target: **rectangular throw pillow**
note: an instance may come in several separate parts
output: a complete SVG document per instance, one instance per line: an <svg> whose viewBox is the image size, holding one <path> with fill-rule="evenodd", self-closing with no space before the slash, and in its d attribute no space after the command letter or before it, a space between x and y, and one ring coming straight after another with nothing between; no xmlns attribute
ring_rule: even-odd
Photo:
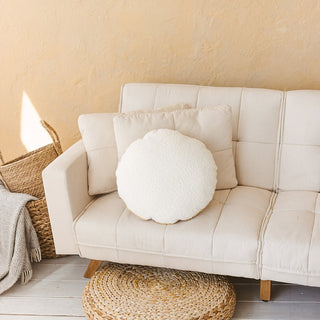
<svg viewBox="0 0 320 320"><path fill-rule="evenodd" d="M154 129L170 129L177 130L183 134L202 141L212 153L217 166L217 184L216 189L226 189L235 187L237 183L234 160L232 150L232 116L231 107L227 106L215 106L217 107L194 109L178 110L171 112L145 113L125 114L119 114L113 118L115 136L119 160L129 145L138 138L142 138L145 134Z"/></svg>
<svg viewBox="0 0 320 320"><path fill-rule="evenodd" d="M111 192L117 190L115 173L118 162L118 158L113 125L113 118L119 114L117 113L94 113L88 114L80 115L78 121L79 128L87 154L88 164L88 193L91 195L96 195ZM175 105L153 110L144 110L127 113L132 115L137 114L164 112L162 111L171 112L180 109L190 108L190 106L182 104Z"/></svg>

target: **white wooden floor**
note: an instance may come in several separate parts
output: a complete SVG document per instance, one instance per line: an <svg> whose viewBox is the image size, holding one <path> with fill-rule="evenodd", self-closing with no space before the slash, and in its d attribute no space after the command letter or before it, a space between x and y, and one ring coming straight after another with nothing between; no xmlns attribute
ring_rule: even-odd
<svg viewBox="0 0 320 320"><path fill-rule="evenodd" d="M34 275L32 280L25 287L18 284L0 296L0 320L64 320L85 319L81 304L81 293L88 279L83 279L83 274L88 264L88 260L77 257L67 257L59 259L45 260L38 264L34 264ZM267 303L259 301L259 281L237 278L232 278L237 294L237 305L234 319L288 319L293 320L320 319L320 288L308 287L277 283L273 283L272 292L272 301Z"/></svg>

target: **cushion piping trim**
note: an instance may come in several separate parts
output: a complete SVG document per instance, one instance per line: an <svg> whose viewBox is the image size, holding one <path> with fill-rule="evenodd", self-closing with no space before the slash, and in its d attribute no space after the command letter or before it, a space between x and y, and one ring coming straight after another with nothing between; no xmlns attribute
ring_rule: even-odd
<svg viewBox="0 0 320 320"><path fill-rule="evenodd" d="M320 147L320 144L304 144L294 143L286 142L282 142L282 146L292 146L305 147L309 148L312 147L316 148Z"/></svg>
<svg viewBox="0 0 320 320"><path fill-rule="evenodd" d="M280 187L277 193L282 192L294 192L292 191L300 192L308 192L319 193L320 191L320 185L319 185L312 187L310 185L304 189L303 190L295 188L293 188L292 186L287 185L283 183L281 189ZM291 186L292 188L291 190Z"/></svg>
<svg viewBox="0 0 320 320"><path fill-rule="evenodd" d="M273 192L270 197L269 202L269 204L261 224L258 241L257 256L257 272L259 276L259 278L261 278L263 265L262 264L263 258L263 254L264 242L266 230L272 214L273 214L273 208L278 195L277 193Z"/></svg>
<svg viewBox="0 0 320 320"><path fill-rule="evenodd" d="M275 191L278 193L280 189L280 180L281 164L283 145L284 133L284 129L286 112L287 92L283 92L283 97L281 105L281 117L279 120L279 134L277 148L278 148L277 157L277 169L276 174L274 180L275 187Z"/></svg>
<svg viewBox="0 0 320 320"><path fill-rule="evenodd" d="M281 97L279 114L278 125L277 137L276 144L276 149L274 163L274 174L273 189L276 193L278 188L280 169L280 161L282 149L283 130L284 128L284 118L286 102L286 92L282 92Z"/></svg>
<svg viewBox="0 0 320 320"><path fill-rule="evenodd" d="M237 173L238 163L238 152L239 134L239 129L240 121L241 109L243 97L243 95L245 88L242 88L241 91L240 99L239 104L239 109L238 113L237 126L236 131L237 129L236 136L236 147L234 153L234 159L236 175L237 181L239 185L239 177Z"/></svg>
<svg viewBox="0 0 320 320"><path fill-rule="evenodd" d="M306 144L298 143L282 142L282 147L283 145L287 146L291 146L308 147L320 147L320 144ZM249 143L266 144L273 144L278 145L278 142L268 142L256 141L238 140L232 140L233 142L242 143Z"/></svg>
<svg viewBox="0 0 320 320"><path fill-rule="evenodd" d="M284 213L293 212L297 211L310 213L315 215L316 213L315 211L308 209L291 209L281 210L277 209L279 210L273 210L273 214L279 214ZM316 197L317 199L317 196Z"/></svg>
<svg viewBox="0 0 320 320"><path fill-rule="evenodd" d="M158 98L159 85L156 85L155 96L154 94L153 105L152 110L155 110L156 103Z"/></svg>
<svg viewBox="0 0 320 320"><path fill-rule="evenodd" d="M302 275L308 277L306 278L313 277L320 277L320 273L315 273L303 272L293 271L289 269L280 268L265 266L264 264L263 269L264 269L275 272L285 273L285 274Z"/></svg>
<svg viewBox="0 0 320 320"><path fill-rule="evenodd" d="M165 256L166 244L166 235L167 227L168 225L166 224L163 231L163 240L162 255L161 253L162 258L162 262L165 266L165 262L164 260Z"/></svg>
<svg viewBox="0 0 320 320"><path fill-rule="evenodd" d="M162 256L173 257L181 258L198 260L205 261L217 262L226 263L245 264L256 265L256 261L239 261L229 260L209 259L201 257L189 256L175 254L159 252L142 250L137 249L125 248L121 248L112 246L100 245L93 244L91 245L86 243L78 242L76 243L80 246L99 248L111 249L115 250L124 251L134 252L146 254L150 254Z"/></svg>
<svg viewBox="0 0 320 320"><path fill-rule="evenodd" d="M308 276L310 273L309 269L310 261L310 253L313 240L314 236L313 238L315 227L316 214L315 214L318 201L319 194L317 194L315 198L314 207L313 224L312 230L309 243L309 247L307 261L307 266Z"/></svg>
<svg viewBox="0 0 320 320"><path fill-rule="evenodd" d="M82 210L78 216L73 220L72 227L73 236L76 244L78 244L78 240L76 230L76 225L78 221L83 215L90 206L95 202L96 198L95 196ZM76 246L78 253L81 257L81 251L79 247L80 246Z"/></svg>
<svg viewBox="0 0 320 320"><path fill-rule="evenodd" d="M217 222L212 232L211 237L211 260L213 260L214 252L214 242L215 232L220 221L221 215L224 207L230 195L232 189L231 188L228 192L227 196L224 202L220 202L222 201L218 202L221 203L221 208L219 213L219 217Z"/></svg>
<svg viewBox="0 0 320 320"><path fill-rule="evenodd" d="M236 136L238 141L240 140L239 133L240 121L241 113L243 102L244 96L244 92L246 88L242 88L240 98L239 111L238 115L237 128L237 132Z"/></svg>
<svg viewBox="0 0 320 320"><path fill-rule="evenodd" d="M93 193L93 191L89 189L88 192L89 195L92 196L97 196L104 195L117 191L117 187L116 186L114 187L106 188L105 190L101 191L102 190L94 191Z"/></svg>
<svg viewBox="0 0 320 320"><path fill-rule="evenodd" d="M115 247L117 255L117 259L119 259L119 254L118 237L118 228L119 222L125 211L126 211L127 207L125 206L118 218L116 223L115 230L115 237L116 247ZM79 241L78 244L79 246Z"/></svg>
<svg viewBox="0 0 320 320"><path fill-rule="evenodd" d="M110 146L98 147L94 148L90 149L92 148L88 148L86 147L87 152L90 151L90 152L95 151L97 151L105 149L116 148L116 145L112 145Z"/></svg>
<svg viewBox="0 0 320 320"><path fill-rule="evenodd" d="M199 96L201 87L198 87L196 100L195 107L197 109L199 109Z"/></svg>
<svg viewBox="0 0 320 320"><path fill-rule="evenodd" d="M212 153L217 153L231 150L232 152L232 146L222 149L218 150L216 150Z"/></svg>
<svg viewBox="0 0 320 320"><path fill-rule="evenodd" d="M121 84L120 94L119 105L118 110L119 108L119 112L122 112L123 98L123 94L124 88L126 85L127 84L123 84L122 86Z"/></svg>
<svg viewBox="0 0 320 320"><path fill-rule="evenodd" d="M239 143L258 144L265 144L272 145L276 145L278 144L277 140L276 142L269 142L253 141L239 140L235 141L233 140L231 141Z"/></svg>

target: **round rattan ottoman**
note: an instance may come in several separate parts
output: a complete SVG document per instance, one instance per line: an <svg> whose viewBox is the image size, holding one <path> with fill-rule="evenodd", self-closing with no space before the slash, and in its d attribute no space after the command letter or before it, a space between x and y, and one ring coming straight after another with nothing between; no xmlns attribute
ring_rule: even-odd
<svg viewBox="0 0 320 320"><path fill-rule="evenodd" d="M88 319L97 320L103 319L114 320L168 320L175 319L184 320L231 319L235 308L236 298L233 286L226 277L196 272L183 271L161 268L109 263L94 274L84 289L82 301L84 311Z"/></svg>

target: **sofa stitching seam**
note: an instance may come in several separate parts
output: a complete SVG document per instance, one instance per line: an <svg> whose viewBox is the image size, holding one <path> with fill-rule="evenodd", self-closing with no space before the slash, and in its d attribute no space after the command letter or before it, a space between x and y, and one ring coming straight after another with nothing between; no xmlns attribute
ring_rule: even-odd
<svg viewBox="0 0 320 320"><path fill-rule="evenodd" d="M308 209L276 209L278 210L274 210L273 213L274 214L278 214L291 212L302 211L308 213L312 213L312 214L316 213L312 210Z"/></svg>
<svg viewBox="0 0 320 320"><path fill-rule="evenodd" d="M237 171L238 156L238 145L240 140L239 139L239 134L240 118L242 105L243 101L244 91L245 88L242 87L241 89L240 100L239 109L237 125L236 142L237 140L235 151L234 159L236 170L237 173L238 169ZM238 174L237 176L237 180L239 180Z"/></svg>
<svg viewBox="0 0 320 320"><path fill-rule="evenodd" d="M284 95L282 91L280 101L279 115L277 133L276 148L274 161L274 165L273 184L273 190L276 191L277 179L279 171L278 168L279 149L280 142L281 138L281 128L283 109L283 99Z"/></svg>
<svg viewBox="0 0 320 320"><path fill-rule="evenodd" d="M156 85L156 89L154 97L153 106L153 110L155 110L156 102L158 97L159 85Z"/></svg>
<svg viewBox="0 0 320 320"><path fill-rule="evenodd" d="M163 239L163 244L162 255L163 265L165 264L164 262L166 253L165 238L168 224L167 226L166 224L164 228Z"/></svg>
<svg viewBox="0 0 320 320"><path fill-rule="evenodd" d="M309 280L310 277L320 277L320 273L311 273L301 272L293 271L289 269L282 268L278 268L267 266L264 265L264 269L274 272L280 272L282 273L306 276Z"/></svg>
<svg viewBox="0 0 320 320"><path fill-rule="evenodd" d="M120 93L119 107L119 111L121 114L122 110L123 98L123 92L125 85L125 84L121 86Z"/></svg>
<svg viewBox="0 0 320 320"><path fill-rule="evenodd" d="M174 111L171 115L173 123L173 127L175 131L176 129L176 123L175 118L175 114Z"/></svg>
<svg viewBox="0 0 320 320"><path fill-rule="evenodd" d="M245 89L247 88L242 88L241 93L240 99L239 112L238 116L237 131L237 140L240 141L239 134L240 122L241 114L242 106L244 102L245 97L244 99Z"/></svg>
<svg viewBox="0 0 320 320"><path fill-rule="evenodd" d="M218 150L214 150L213 153L216 153L225 151L232 150L232 146L222 149Z"/></svg>
<svg viewBox="0 0 320 320"><path fill-rule="evenodd" d="M199 103L199 99L200 89L203 87L199 87L198 90L197 95L195 108L198 109Z"/></svg>
<svg viewBox="0 0 320 320"><path fill-rule="evenodd" d="M115 228L116 232L115 233L115 239L116 247L115 247L117 255L117 259L119 260L119 253L118 238L118 228L119 222L126 209L126 206L125 206L118 218L117 221Z"/></svg>
<svg viewBox="0 0 320 320"><path fill-rule="evenodd" d="M310 270L309 272L310 262L310 254L314 232L315 227L316 213L317 202L319 194L317 194L315 198L314 207L313 223L312 230L310 238L309 245L307 261L307 270L308 274L307 276L309 282L309 278Z"/></svg>
<svg viewBox="0 0 320 320"><path fill-rule="evenodd" d="M279 193L280 187L279 189L280 181L281 163L283 146L284 126L285 122L286 110L286 104L287 94L286 90L283 94L281 109L281 116L279 126L279 139L278 143L277 162L277 174L275 178L274 185L275 183L275 191Z"/></svg>
<svg viewBox="0 0 320 320"><path fill-rule="evenodd" d="M242 261L224 260L214 259L216 260L209 259L203 258L205 257L188 256L176 254L172 254L168 253L163 254L163 252L149 251L130 248L122 248L111 246L100 245L94 244L90 244L79 242L78 241L78 245L89 247L96 247L110 249L119 250L142 253L143 254L147 254L162 255L170 257L182 258L198 260L211 262L216 263L224 263L245 264L249 264L254 266L256 265L256 261Z"/></svg>
<svg viewBox="0 0 320 320"><path fill-rule="evenodd" d="M277 142L267 142L255 141L239 140L234 142L241 143L250 143L261 144L276 145L277 145Z"/></svg>
<svg viewBox="0 0 320 320"><path fill-rule="evenodd" d="M273 208L277 197L277 193L273 192L272 193L269 200L269 204L260 227L258 240L257 259L257 270L259 277L260 278L261 278L263 265L262 263L263 259L263 252L265 235L271 216L273 212Z"/></svg>
<svg viewBox="0 0 320 320"><path fill-rule="evenodd" d="M90 148L91 147L87 148L86 152L89 153L87 152L97 151L105 149L116 148L116 147L115 143L114 145L106 146L102 147Z"/></svg>
<svg viewBox="0 0 320 320"><path fill-rule="evenodd" d="M72 224L72 228L74 240L75 240L75 244L77 244L76 248L77 248L79 256L82 256L82 254L78 244L79 244L78 237L77 239L77 234L75 228L76 228L76 224L79 220L84 214L87 210L93 203L97 198L98 197L94 197L82 210L79 215L75 218Z"/></svg>
<svg viewBox="0 0 320 320"><path fill-rule="evenodd" d="M222 204L219 214L219 217L217 222L212 232L211 241L211 260L213 260L214 255L213 250L214 246L214 242L215 232L220 221L221 215L222 217L222 212L227 201L230 195L232 190L228 190L228 194L225 200ZM213 266L212 267L213 269Z"/></svg>

